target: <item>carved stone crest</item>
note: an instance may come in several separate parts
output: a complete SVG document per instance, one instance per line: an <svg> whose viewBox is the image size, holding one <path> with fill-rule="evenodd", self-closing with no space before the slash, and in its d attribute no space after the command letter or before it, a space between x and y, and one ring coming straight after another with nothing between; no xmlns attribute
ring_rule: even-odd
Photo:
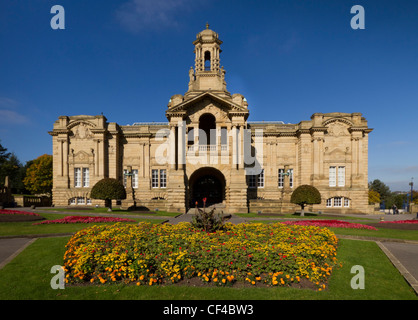
<svg viewBox="0 0 418 320"><path fill-rule="evenodd" d="M345 136L349 134L347 128L344 124L337 122L333 122L335 123L330 124L328 130L327 130L329 135L332 136Z"/></svg>
<svg viewBox="0 0 418 320"><path fill-rule="evenodd" d="M73 129L74 137L77 139L87 139L92 138L92 134L90 130L84 123L80 123L78 126Z"/></svg>

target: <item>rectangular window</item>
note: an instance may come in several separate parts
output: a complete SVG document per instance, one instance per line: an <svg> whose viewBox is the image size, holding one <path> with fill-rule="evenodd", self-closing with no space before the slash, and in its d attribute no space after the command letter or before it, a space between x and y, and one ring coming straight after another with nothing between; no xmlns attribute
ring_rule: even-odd
<svg viewBox="0 0 418 320"><path fill-rule="evenodd" d="M74 186L77 187L81 187L81 168L74 168Z"/></svg>
<svg viewBox="0 0 418 320"><path fill-rule="evenodd" d="M283 188L284 186L284 169L279 169L278 172L278 186L279 188Z"/></svg>
<svg viewBox="0 0 418 320"><path fill-rule="evenodd" d="M289 184L290 188L293 188L293 169L289 169L288 172L289 170Z"/></svg>
<svg viewBox="0 0 418 320"><path fill-rule="evenodd" d="M257 176L255 175L248 175L248 184L249 188L256 188L256 184L257 178L256 180Z"/></svg>
<svg viewBox="0 0 418 320"><path fill-rule="evenodd" d="M89 168L83 168L82 171L83 187L89 187Z"/></svg>
<svg viewBox="0 0 418 320"><path fill-rule="evenodd" d="M125 169L123 171L123 184L126 189L127 185L127 175L125 175L129 172L127 171L129 170Z"/></svg>
<svg viewBox="0 0 418 320"><path fill-rule="evenodd" d="M327 199L326 203L326 207L332 207L332 200L334 199L330 198L328 199Z"/></svg>
<svg viewBox="0 0 418 320"><path fill-rule="evenodd" d="M166 173L166 169L161 169L160 172L160 188L166 188L167 178Z"/></svg>
<svg viewBox="0 0 418 320"><path fill-rule="evenodd" d="M263 168L261 172L258 176L257 181L257 187L260 188L264 188L264 170Z"/></svg>
<svg viewBox="0 0 418 320"><path fill-rule="evenodd" d="M334 207L341 207L342 205L342 198L340 197L334 197Z"/></svg>
<svg viewBox="0 0 418 320"><path fill-rule="evenodd" d="M345 167L343 166L339 166L338 169L338 186L341 187L345 186Z"/></svg>
<svg viewBox="0 0 418 320"><path fill-rule="evenodd" d="M158 188L158 170L156 169L152 169L152 179L151 184L152 182L152 188Z"/></svg>
<svg viewBox="0 0 418 320"><path fill-rule="evenodd" d="M76 203L76 198L71 198L70 201L70 205L75 205Z"/></svg>
<svg viewBox="0 0 418 320"><path fill-rule="evenodd" d="M348 198L344 198L344 207L349 207L350 205L350 200Z"/></svg>
<svg viewBox="0 0 418 320"><path fill-rule="evenodd" d="M138 188L138 170L136 169L134 170L132 170L132 188Z"/></svg>
<svg viewBox="0 0 418 320"><path fill-rule="evenodd" d="M336 167L334 166L330 166L329 169L329 186L331 187L335 187L336 185Z"/></svg>

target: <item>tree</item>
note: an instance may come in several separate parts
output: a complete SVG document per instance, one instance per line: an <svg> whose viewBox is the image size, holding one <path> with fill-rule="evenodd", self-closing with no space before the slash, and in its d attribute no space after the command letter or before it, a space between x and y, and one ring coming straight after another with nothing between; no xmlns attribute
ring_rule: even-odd
<svg viewBox="0 0 418 320"><path fill-rule="evenodd" d="M383 201L387 202L388 198L391 196L391 192L389 187L384 183L378 179L376 179L371 182L369 182L369 190L373 190L380 194L381 201Z"/></svg>
<svg viewBox="0 0 418 320"><path fill-rule="evenodd" d="M26 176L23 181L26 188L28 190L33 194L46 194L51 195L52 191L53 178L52 165L52 155L45 154L32 161L34 162L27 168L26 172Z"/></svg>
<svg viewBox="0 0 418 320"><path fill-rule="evenodd" d="M377 191L373 190L369 190L368 194L368 198L369 204L379 203L381 202L380 198L380 194Z"/></svg>
<svg viewBox="0 0 418 320"><path fill-rule="evenodd" d="M293 203L301 206L301 216L304 216L304 209L305 205L310 204L320 204L321 202L321 197L320 193L316 187L309 185L301 185L294 190L291 196L291 203Z"/></svg>
<svg viewBox="0 0 418 320"><path fill-rule="evenodd" d="M10 153L6 153L7 149L8 148L4 148L0 143L0 165L1 165L7 160L10 155Z"/></svg>
<svg viewBox="0 0 418 320"><path fill-rule="evenodd" d="M3 186L4 184L5 176L7 176L8 175L3 172L4 171L4 167L9 158L10 154L10 153L5 152L7 151L7 148L4 148L0 143L0 186Z"/></svg>
<svg viewBox="0 0 418 320"><path fill-rule="evenodd" d="M115 179L111 178L104 178L96 183L93 187L91 191L90 197L94 199L98 199L105 200L105 206L111 210L112 206L111 200L119 200L126 199L126 193L125 188L121 182Z"/></svg>

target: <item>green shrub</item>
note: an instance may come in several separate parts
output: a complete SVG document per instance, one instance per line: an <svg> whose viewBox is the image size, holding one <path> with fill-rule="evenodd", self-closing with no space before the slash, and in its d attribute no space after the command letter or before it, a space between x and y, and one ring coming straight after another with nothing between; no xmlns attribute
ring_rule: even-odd
<svg viewBox="0 0 418 320"><path fill-rule="evenodd" d="M122 183L115 179L111 178L104 178L96 183L93 187L90 194L91 198L105 200L107 207L111 208L111 200L119 200L126 199L126 192L124 187Z"/></svg>
<svg viewBox="0 0 418 320"><path fill-rule="evenodd" d="M310 204L320 204L321 202L321 197L320 193L316 187L309 185L301 185L294 190L291 196L291 203L293 203L301 206L301 216L304 216L304 209L305 205Z"/></svg>

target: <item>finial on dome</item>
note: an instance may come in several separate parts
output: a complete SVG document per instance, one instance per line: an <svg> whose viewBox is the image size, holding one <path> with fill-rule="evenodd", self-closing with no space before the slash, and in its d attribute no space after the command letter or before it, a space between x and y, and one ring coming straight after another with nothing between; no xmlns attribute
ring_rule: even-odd
<svg viewBox="0 0 418 320"><path fill-rule="evenodd" d="M209 23L207 21L206 25L206 29L209 29Z"/></svg>

